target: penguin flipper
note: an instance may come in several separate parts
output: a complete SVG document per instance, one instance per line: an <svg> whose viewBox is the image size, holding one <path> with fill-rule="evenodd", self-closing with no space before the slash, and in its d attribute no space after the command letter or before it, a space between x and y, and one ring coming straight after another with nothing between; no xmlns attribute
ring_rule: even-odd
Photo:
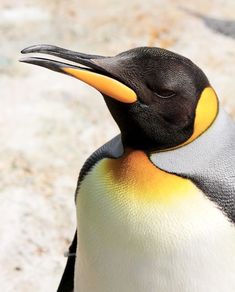
<svg viewBox="0 0 235 292"><path fill-rule="evenodd" d="M82 168L79 175L76 192L75 201L79 191L79 187L82 181L86 175L97 162L104 158L116 158L120 157L123 153L123 148L120 135L118 135L98 149L87 159ZM67 262L58 288L57 292L74 292L74 272L76 256L77 238L77 232L76 230L75 235L69 250Z"/></svg>
<svg viewBox="0 0 235 292"><path fill-rule="evenodd" d="M76 230L72 243L69 248L68 257L65 269L58 288L57 291L58 292L73 292L74 290L74 271L76 255L77 239L77 232Z"/></svg>

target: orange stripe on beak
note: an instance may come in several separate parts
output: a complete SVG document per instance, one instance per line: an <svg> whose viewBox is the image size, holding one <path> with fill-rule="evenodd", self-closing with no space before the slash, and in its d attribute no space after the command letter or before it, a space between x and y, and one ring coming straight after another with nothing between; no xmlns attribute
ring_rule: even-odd
<svg viewBox="0 0 235 292"><path fill-rule="evenodd" d="M137 100L137 96L135 92L131 89L122 83L110 77L104 75L89 71L73 68L65 67L61 69L68 74L90 85L102 93L119 101L119 102L128 103L133 103Z"/></svg>

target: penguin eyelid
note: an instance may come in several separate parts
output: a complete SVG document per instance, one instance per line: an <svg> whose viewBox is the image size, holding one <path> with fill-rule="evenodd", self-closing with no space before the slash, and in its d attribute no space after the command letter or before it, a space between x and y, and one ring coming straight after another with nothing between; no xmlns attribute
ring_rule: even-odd
<svg viewBox="0 0 235 292"><path fill-rule="evenodd" d="M174 91L165 89L158 89L160 90L155 91L157 90L153 91L154 95L155 95L160 98L165 99L167 99L175 96L177 94Z"/></svg>

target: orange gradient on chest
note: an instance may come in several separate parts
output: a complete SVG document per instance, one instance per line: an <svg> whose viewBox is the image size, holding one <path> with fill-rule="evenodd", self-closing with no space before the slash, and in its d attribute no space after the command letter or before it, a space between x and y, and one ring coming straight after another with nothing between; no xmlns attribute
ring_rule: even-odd
<svg viewBox="0 0 235 292"><path fill-rule="evenodd" d="M141 151L136 151L126 150L123 156L117 159L105 159L100 162L97 170L102 178L103 178L108 192L112 193L115 196L128 197L133 200L138 199L148 201L153 201L164 202L171 201L184 196L191 196L199 191L194 184L189 180L166 172L156 167L145 153Z"/></svg>

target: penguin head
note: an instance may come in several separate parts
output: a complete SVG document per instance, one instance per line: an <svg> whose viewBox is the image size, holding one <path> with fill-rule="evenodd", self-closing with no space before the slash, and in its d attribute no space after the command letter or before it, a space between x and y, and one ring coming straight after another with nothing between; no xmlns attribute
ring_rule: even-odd
<svg viewBox="0 0 235 292"><path fill-rule="evenodd" d="M193 63L189 59L164 49L157 48L143 47L132 49L112 57L107 57L83 54L53 46L41 45L27 48L21 53L46 53L87 66L83 67L43 58L33 57L26 58L21 61L38 65L75 77L91 85L101 92L109 109L111 114L117 123L120 129L124 146L145 151L162 151L183 146L191 142L206 131L215 120L218 110L218 101L216 95L204 73Z"/></svg>

